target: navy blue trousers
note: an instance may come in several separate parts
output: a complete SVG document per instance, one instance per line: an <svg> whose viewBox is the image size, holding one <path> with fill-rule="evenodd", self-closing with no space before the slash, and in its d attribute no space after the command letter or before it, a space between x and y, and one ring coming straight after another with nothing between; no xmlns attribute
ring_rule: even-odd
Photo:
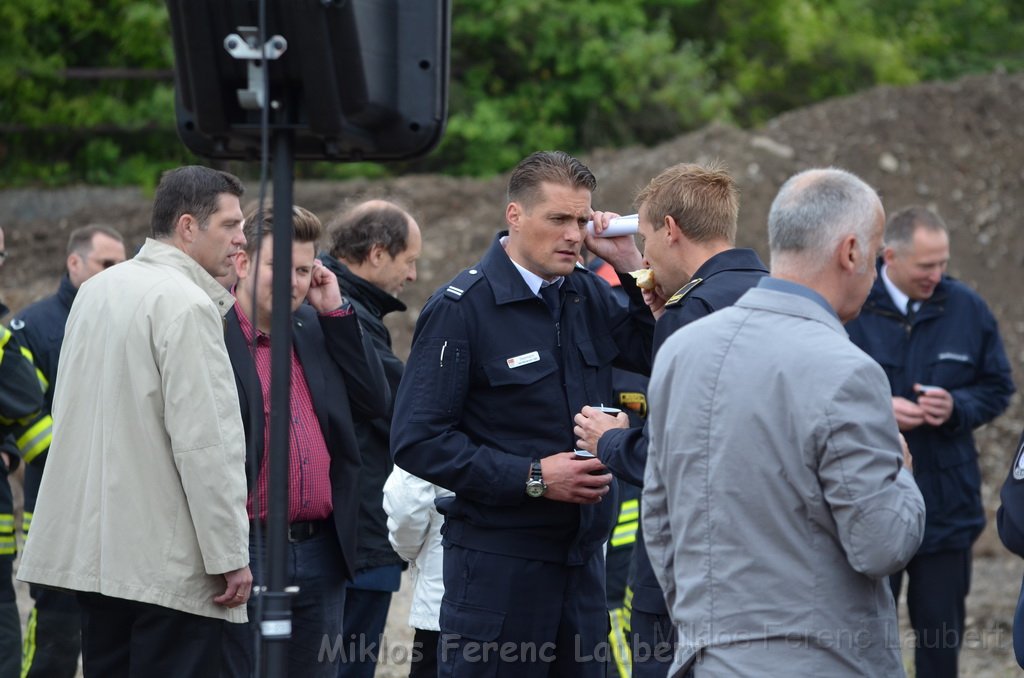
<svg viewBox="0 0 1024 678"><path fill-rule="evenodd" d="M909 617L917 637L914 651L916 678L956 678L958 674L958 657L965 629L965 600L969 591L971 574L971 551L967 549L916 555L905 568L908 579L907 597ZM890 583L895 599L899 599L903 572L890 576Z"/></svg>
<svg viewBox="0 0 1024 678"><path fill-rule="evenodd" d="M348 586L345 595L343 636L346 643L353 643L366 650L357 652L339 665L337 678L373 678L376 670L380 645L393 592L361 589Z"/></svg>
<svg viewBox="0 0 1024 678"><path fill-rule="evenodd" d="M632 658L632 678L665 678L673 660L676 644L676 635L675 628L669 616L649 613L634 609L630 613L630 646Z"/></svg>
<svg viewBox="0 0 1024 678"><path fill-rule="evenodd" d="M604 678L611 651L608 641L609 626L605 595L604 555L598 550L584 565L573 566L481 552L456 546L445 546L444 577L445 591L440 614L441 635L438 647L439 678L464 677L495 678Z"/></svg>
<svg viewBox="0 0 1024 678"><path fill-rule="evenodd" d="M288 676L294 678L334 678L340 661L345 660L344 651L339 651L341 638L345 591L341 550L336 537L331 530L323 530L314 536L302 542L287 544L286 586L299 586L299 592L291 598L292 631L287 650ZM249 624L226 624L222 676L226 678L248 678L254 674L256 647L260 640L257 624L260 602L255 594L250 599L248 606ZM266 583L265 573L266 563L265 557L266 545L265 540L258 550L250 543L250 555L254 586Z"/></svg>

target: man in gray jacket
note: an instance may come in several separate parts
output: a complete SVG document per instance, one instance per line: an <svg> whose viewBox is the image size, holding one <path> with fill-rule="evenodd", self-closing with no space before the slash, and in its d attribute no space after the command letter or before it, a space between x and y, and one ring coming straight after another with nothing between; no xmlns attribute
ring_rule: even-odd
<svg viewBox="0 0 1024 678"><path fill-rule="evenodd" d="M876 193L857 177L838 169L804 171L784 183L768 215L772 273L730 307L684 327L667 340L657 356L650 386L651 436L643 499L643 526L647 548L678 632L679 646L671 675L720 676L753 675L902 676L896 609L883 577L902 568L918 548L923 534L924 504L909 469L909 457L893 416L888 383L879 365L850 342L841 324L856 316L875 277L874 258L883 238L884 213Z"/></svg>

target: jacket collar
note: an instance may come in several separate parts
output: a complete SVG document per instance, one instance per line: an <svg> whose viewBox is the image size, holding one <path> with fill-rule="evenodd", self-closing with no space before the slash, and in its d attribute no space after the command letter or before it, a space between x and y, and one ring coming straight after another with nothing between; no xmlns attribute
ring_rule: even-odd
<svg viewBox="0 0 1024 678"><path fill-rule="evenodd" d="M61 279L56 295L61 304L70 309L77 294L78 288L74 287L71 282L68 274L64 273Z"/></svg>
<svg viewBox="0 0 1024 678"><path fill-rule="evenodd" d="M498 233L482 259L479 266L483 272L491 286L496 304L503 304L537 298L534 294L505 250L500 239L508 235L508 231L502 231ZM574 270L572 275L564 276L561 288L563 293L572 292L579 294L581 290L576 283L577 275ZM577 266L577 270L582 267Z"/></svg>
<svg viewBox="0 0 1024 678"><path fill-rule="evenodd" d="M194 260L181 250L167 243L147 237L144 244L135 258L141 262L172 267L180 272L204 291L217 306L223 318L234 304L234 297L204 269Z"/></svg>
<svg viewBox="0 0 1024 678"><path fill-rule="evenodd" d="M326 253L322 253L319 257L327 269L334 273L338 278L344 294L354 300L360 303L376 316L380 318L392 312L403 312L407 310L406 304L382 289L355 274L342 262Z"/></svg>
<svg viewBox="0 0 1024 678"><path fill-rule="evenodd" d="M765 286L760 284L750 289L736 302L735 306L740 307L757 309L799 317L823 323L838 333L847 336L845 328L834 312L830 312L819 303L808 296L783 291L774 287ZM764 277L762 281L769 279Z"/></svg>
<svg viewBox="0 0 1024 678"><path fill-rule="evenodd" d="M883 261L879 259L876 264L876 278L863 308L870 311L890 315L894 314L903 317L905 309L898 309L893 301L882 277L881 269ZM935 289L931 297L923 302L915 315L915 322L941 313L949 293L950 283L950 278L944 275Z"/></svg>
<svg viewBox="0 0 1024 678"><path fill-rule="evenodd" d="M719 253L711 257L703 264L698 269L693 275L693 279L700 278L705 280L718 273L725 271L750 270L763 272L767 274L768 270L755 251L748 248L733 248Z"/></svg>

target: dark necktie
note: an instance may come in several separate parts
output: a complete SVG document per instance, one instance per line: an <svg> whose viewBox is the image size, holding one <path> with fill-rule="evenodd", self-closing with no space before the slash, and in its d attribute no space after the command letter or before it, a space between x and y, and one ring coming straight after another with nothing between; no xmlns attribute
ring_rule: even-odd
<svg viewBox="0 0 1024 678"><path fill-rule="evenodd" d="M913 299L908 299L905 313L908 325L912 326L913 324L916 313L914 306L915 303Z"/></svg>
<svg viewBox="0 0 1024 678"><path fill-rule="evenodd" d="M560 287L556 284L551 284L541 287L540 294L543 299L550 309L552 315L556 320L559 316L560 310Z"/></svg>

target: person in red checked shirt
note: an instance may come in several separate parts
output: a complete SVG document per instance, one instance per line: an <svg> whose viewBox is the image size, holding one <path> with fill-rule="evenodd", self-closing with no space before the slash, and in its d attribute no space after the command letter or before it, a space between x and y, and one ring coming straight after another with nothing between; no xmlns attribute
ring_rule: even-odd
<svg viewBox="0 0 1024 678"><path fill-rule="evenodd" d="M291 600L292 630L288 651L288 675L305 678L334 677L341 656L336 652L322 656L324 643L329 650L341 634L346 580L351 578L354 567L360 457L352 416L375 417L389 408L390 392L379 357L360 327L351 305L341 294L336 277L316 259L317 243L323 231L320 220L309 211L297 206L293 210L292 286L293 344L291 356L287 586L299 587ZM247 248L236 257L236 304L226 317L226 343L235 373L247 442L248 510L250 521L250 557L255 586L262 584L266 566L265 522L267 514L270 423L270 371L273 246L270 209L246 215ZM222 676L252 676L259 625L259 601L255 598L249 602L249 625L231 628L225 638Z"/></svg>

